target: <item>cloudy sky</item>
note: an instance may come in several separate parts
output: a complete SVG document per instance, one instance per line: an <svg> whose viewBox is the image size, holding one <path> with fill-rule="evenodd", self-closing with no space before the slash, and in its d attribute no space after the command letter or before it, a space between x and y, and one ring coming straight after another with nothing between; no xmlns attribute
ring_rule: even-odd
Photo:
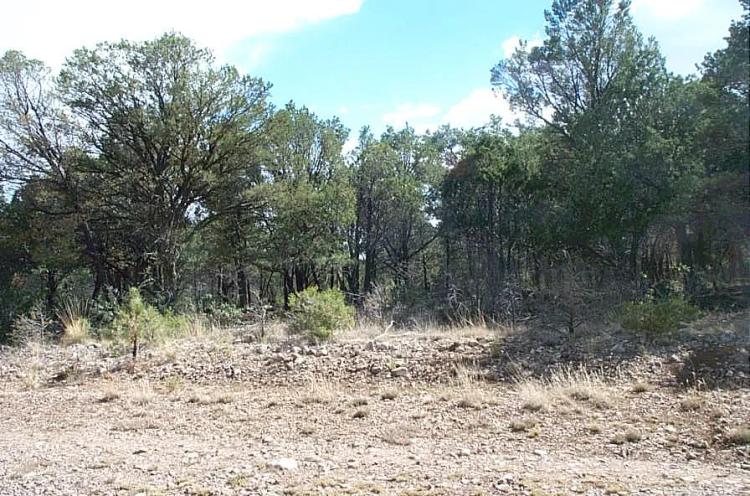
<svg viewBox="0 0 750 496"><path fill-rule="evenodd" d="M213 50L219 59L272 82L274 100L279 106L290 100L306 105L323 116L338 115L353 132L368 123L378 132L388 125L401 126L407 121L421 131L445 123L466 127L484 124L491 113L513 118L507 103L493 94L489 84L489 69L513 48L519 39L536 40L544 30L543 13L552 0L255 0L131 0L127 2L106 2L99 0L25 0L4 4L0 21L0 50L17 49L58 69L73 49L105 40L153 38L166 31L178 30ZM706 52L722 47L730 21L742 14L738 0L633 0L633 14L642 32L657 39L672 71L689 75Z"/></svg>

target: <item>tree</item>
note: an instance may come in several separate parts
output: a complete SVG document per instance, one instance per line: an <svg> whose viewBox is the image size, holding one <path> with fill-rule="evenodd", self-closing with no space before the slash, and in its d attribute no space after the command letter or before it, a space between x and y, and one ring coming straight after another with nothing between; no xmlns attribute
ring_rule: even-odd
<svg viewBox="0 0 750 496"><path fill-rule="evenodd" d="M268 180L258 188L257 193L267 205L258 223L268 245L269 262L281 276L285 307L288 308L290 294L301 291L313 285L320 288L340 286L346 259L344 250L345 229L353 217L353 194L346 179L341 150L348 133L338 119L322 120L305 108L297 108L292 103L275 113L269 124L267 142L263 159L263 172Z"/></svg>
<svg viewBox="0 0 750 496"><path fill-rule="evenodd" d="M210 52L196 47L189 39L177 34L168 34L156 40L140 43L123 42L98 44L94 49L80 49L67 61L60 77L62 98L84 124L85 140L93 157L86 171L100 185L93 204L121 233L120 240L131 239L124 247L120 277L128 285L145 285L167 302L174 301L180 285L181 248L191 234L207 220L199 216L201 207L247 166L259 141L259 132L266 118L266 102L269 86L258 79L240 75L235 68L228 66L217 67Z"/></svg>
<svg viewBox="0 0 750 496"><path fill-rule="evenodd" d="M628 1L600 0L556 0L545 15L547 36L542 46L528 49L523 45L508 59L501 61L492 71L492 82L508 96L513 106L544 122L554 131L544 172L556 200L549 217L549 226L557 228L562 244L601 263L628 271L633 280L637 280L640 251L651 221L666 210L675 194L680 191L681 178L694 172L697 160L687 155L688 148L680 140L688 135L681 103L682 82L667 73L663 60L653 39L645 42L631 20Z"/></svg>

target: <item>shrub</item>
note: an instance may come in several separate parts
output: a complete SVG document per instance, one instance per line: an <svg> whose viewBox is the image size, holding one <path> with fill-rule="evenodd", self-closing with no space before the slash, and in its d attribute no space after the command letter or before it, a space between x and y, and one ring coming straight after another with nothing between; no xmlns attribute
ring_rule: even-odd
<svg viewBox="0 0 750 496"><path fill-rule="evenodd" d="M623 328L648 335L662 335L676 331L681 324L695 320L701 315L698 308L687 301L683 298L674 296L660 300L649 298L643 301L635 302L627 302L619 307L619 319Z"/></svg>
<svg viewBox="0 0 750 496"><path fill-rule="evenodd" d="M291 315L290 328L295 332L308 334L312 339L321 340L329 338L335 330L352 326L354 322L354 310L346 304L343 294L336 290L331 289L320 292L317 288L312 287L290 297Z"/></svg>
<svg viewBox="0 0 750 496"><path fill-rule="evenodd" d="M175 315L169 312L162 314L154 307L145 302L137 288L131 288L126 299L117 310L113 321L110 327L111 337L117 340L126 340L132 347L132 354L135 359L140 344L146 342L152 342L180 335L191 327L189 319L184 316Z"/></svg>

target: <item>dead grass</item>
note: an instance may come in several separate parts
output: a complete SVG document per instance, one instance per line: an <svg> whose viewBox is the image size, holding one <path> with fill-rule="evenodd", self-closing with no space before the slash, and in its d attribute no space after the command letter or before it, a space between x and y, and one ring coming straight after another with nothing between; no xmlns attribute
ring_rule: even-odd
<svg viewBox="0 0 750 496"><path fill-rule="evenodd" d="M34 342L29 342L27 345L31 352L31 358L23 364L23 371L20 378L24 389L27 390L35 390L41 387L44 368L42 360L42 344Z"/></svg>
<svg viewBox="0 0 750 496"><path fill-rule="evenodd" d="M399 395L399 393L396 389L390 388L391 389L386 389L380 392L380 399L383 400L392 401L396 399Z"/></svg>
<svg viewBox="0 0 750 496"><path fill-rule="evenodd" d="M529 418L524 418L526 419L516 420L511 422L509 427L512 432L526 432L530 431L538 426L539 424L535 419Z"/></svg>
<svg viewBox="0 0 750 496"><path fill-rule="evenodd" d="M621 445L627 443L636 443L642 441L642 434L638 431L634 429L629 429L624 432L616 434L610 441L613 444L617 445Z"/></svg>
<svg viewBox="0 0 750 496"><path fill-rule="evenodd" d="M144 379L130 385L128 389L128 397L131 403L135 405L144 406L150 403L154 397L154 392L149 381Z"/></svg>
<svg viewBox="0 0 750 496"><path fill-rule="evenodd" d="M750 445L750 426L744 426L733 429L728 433L726 438L728 443L735 446L745 446Z"/></svg>
<svg viewBox="0 0 750 496"><path fill-rule="evenodd" d="M700 410L704 406L704 401L701 397L695 394L681 400L679 407L681 411L686 412L692 412Z"/></svg>
<svg viewBox="0 0 750 496"><path fill-rule="evenodd" d="M394 427L383 429L383 431L379 436L385 443L396 446L408 446L412 444L412 440L416 435L416 430L411 425L402 425Z"/></svg>
<svg viewBox="0 0 750 496"><path fill-rule="evenodd" d="M523 410L536 412L549 410L555 406L559 407L561 411L578 410L574 402L586 404L599 409L605 409L611 407L611 401L604 378L603 373L591 371L584 366L576 368L563 368L556 371L545 379L531 378L516 380L516 390Z"/></svg>
<svg viewBox="0 0 750 496"><path fill-rule="evenodd" d="M461 408L481 409L488 405L498 404L494 393L482 379L478 371L474 369L463 366L457 366L454 372L454 377L451 381L450 386L453 391L455 391L458 399L456 405Z"/></svg>
<svg viewBox="0 0 750 496"><path fill-rule="evenodd" d="M632 392L638 394L649 392L653 389L651 385L647 383L641 382L637 382L639 383L635 383L631 389Z"/></svg>
<svg viewBox="0 0 750 496"><path fill-rule="evenodd" d="M316 378L307 382L297 394L297 400L304 404L324 404L343 401L346 396L339 385L332 382L326 379Z"/></svg>
<svg viewBox="0 0 750 496"><path fill-rule="evenodd" d="M121 385L113 383L108 383L105 387L102 396L98 400L99 403L109 403L118 400L121 396Z"/></svg>

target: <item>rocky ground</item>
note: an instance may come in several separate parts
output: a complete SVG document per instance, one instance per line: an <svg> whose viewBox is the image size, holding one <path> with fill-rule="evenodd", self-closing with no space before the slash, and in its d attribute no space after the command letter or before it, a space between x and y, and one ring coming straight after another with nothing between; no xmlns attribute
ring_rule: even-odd
<svg viewBox="0 0 750 496"><path fill-rule="evenodd" d="M742 439L750 423L750 313L708 317L662 345L614 330L589 330L573 336L551 330L422 332L355 334L324 345L310 345L279 337L268 343L246 343L241 332L181 341L145 350L135 364L124 354L98 344L63 347L52 345L0 349L0 495L66 494L308 495L321 494L473 495L515 494L526 495L581 494L750 495L750 448Z"/></svg>

